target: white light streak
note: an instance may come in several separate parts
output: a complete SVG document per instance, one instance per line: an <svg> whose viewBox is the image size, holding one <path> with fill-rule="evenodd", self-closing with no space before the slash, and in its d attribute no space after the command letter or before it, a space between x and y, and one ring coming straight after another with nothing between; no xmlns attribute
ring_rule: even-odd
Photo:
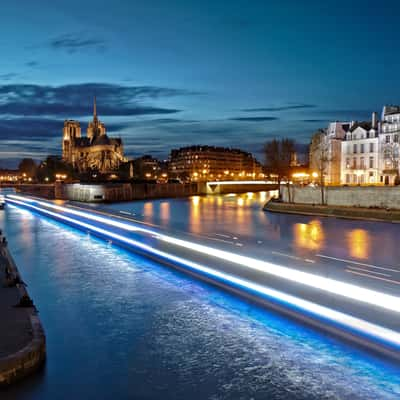
<svg viewBox="0 0 400 400"><path fill-rule="evenodd" d="M400 298L395 296L336 280L301 271L234 253L187 241L153 231L145 228L135 227L131 224L119 222L85 212L76 211L66 207L59 206L46 202L38 201L37 203L44 206L81 216L85 218L130 231L135 231L149 234L165 242L223 260L228 261L241 266L293 282L358 301L399 313L400 313ZM10 195L9 197L24 201L25 197Z"/></svg>
<svg viewBox="0 0 400 400"><path fill-rule="evenodd" d="M400 313L400 297L398 297L337 280L301 271L295 269L230 252L176 238L171 236L165 235L149 229L137 227L123 222L118 222L111 219L97 216L86 212L73 210L69 208L56 205L48 202L36 201L42 206L73 214L95 221L126 230L146 233L152 235L165 242L223 260L228 261L241 266L293 282L311 287L361 302L396 312ZM25 197L10 195L9 197L24 201Z"/></svg>
<svg viewBox="0 0 400 400"><path fill-rule="evenodd" d="M400 346L400 334L394 331L366 321L338 311L299 298L229 274L214 269L162 251L145 244L99 227L41 208L29 203L17 200L13 195L12 203L24 206L42 213L73 224L127 244L145 251L149 253L172 261L180 265L184 265L191 269L250 291L279 301L295 307L308 313L340 325L354 332L381 340L388 344L393 345L398 349Z"/></svg>

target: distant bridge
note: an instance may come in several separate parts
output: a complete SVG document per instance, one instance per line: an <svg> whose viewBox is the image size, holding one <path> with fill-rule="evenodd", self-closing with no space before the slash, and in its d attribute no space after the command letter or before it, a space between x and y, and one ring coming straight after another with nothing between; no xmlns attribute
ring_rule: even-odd
<svg viewBox="0 0 400 400"><path fill-rule="evenodd" d="M272 181L256 180L249 180L247 181L214 181L206 182L206 193L209 194L237 193L255 191L253 192L261 191L278 190L278 184Z"/></svg>

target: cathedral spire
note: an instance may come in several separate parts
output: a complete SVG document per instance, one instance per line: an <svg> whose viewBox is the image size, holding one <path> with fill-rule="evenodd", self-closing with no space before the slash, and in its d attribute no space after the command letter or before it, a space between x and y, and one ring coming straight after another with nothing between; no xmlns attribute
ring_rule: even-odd
<svg viewBox="0 0 400 400"><path fill-rule="evenodd" d="M94 96L93 112L93 120L96 121L97 119L97 113L96 100L96 96Z"/></svg>

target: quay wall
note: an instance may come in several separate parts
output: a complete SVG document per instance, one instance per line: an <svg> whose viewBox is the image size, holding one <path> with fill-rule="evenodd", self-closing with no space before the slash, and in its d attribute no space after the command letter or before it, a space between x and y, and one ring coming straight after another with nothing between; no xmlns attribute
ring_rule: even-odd
<svg viewBox="0 0 400 400"><path fill-rule="evenodd" d="M25 308L26 314L26 318L29 319L30 327L30 340L25 345L15 352L2 357L0 357L0 388L8 386L35 372L44 364L46 357L46 343L45 334L35 307ZM21 280L18 270L7 247L6 243L0 244L0 251L6 262L6 266L10 272L10 274L14 279L18 277ZM20 299L24 296L29 296L24 284L17 284L15 288L7 288L1 287L0 290L17 290ZM21 329L20 325L16 324L12 332L16 341L19 336L23 336L26 334Z"/></svg>
<svg viewBox="0 0 400 400"><path fill-rule="evenodd" d="M59 182L52 184L25 184L16 186L16 191L25 194L50 199L59 199L86 202L112 202L164 198L173 198L207 194L241 193L245 192L268 191L277 189L277 185L273 184L237 184L209 185L204 182L179 184L181 183L165 183L161 184L149 183L95 183L91 184L79 183L72 183L70 184Z"/></svg>
<svg viewBox="0 0 400 400"><path fill-rule="evenodd" d="M19 185L15 185L15 188L16 192L20 192L26 194L34 196L41 197L48 199L52 199L56 198L55 195L55 185L53 184L21 184Z"/></svg>
<svg viewBox="0 0 400 400"><path fill-rule="evenodd" d="M109 184L78 184L69 184L63 185L62 191L63 193L56 197L68 200L87 202L111 202L161 198L174 197L182 197L200 194L199 186L197 183L185 184L172 183L160 184L153 184L143 183L137 184L133 183ZM61 193L57 189L56 192Z"/></svg>
<svg viewBox="0 0 400 400"><path fill-rule="evenodd" d="M350 187L341 187L327 186L325 189L325 204L329 206L342 206L368 208L400 209L400 186L380 186L374 187L370 186ZM321 187L308 187L290 186L291 196L292 203L321 205ZM289 202L288 190L286 186L281 186L281 196L283 202Z"/></svg>

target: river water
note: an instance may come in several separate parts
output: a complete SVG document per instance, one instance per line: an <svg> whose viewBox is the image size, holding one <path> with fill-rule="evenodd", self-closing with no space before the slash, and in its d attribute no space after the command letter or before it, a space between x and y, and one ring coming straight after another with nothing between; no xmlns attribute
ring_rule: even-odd
<svg viewBox="0 0 400 400"><path fill-rule="evenodd" d="M48 361L43 371L8 391L0 393L2 399L244 399L400 399L400 370L399 366L274 313L256 306L192 278L70 228L27 211L8 206L0 215L0 225L9 239L9 246L38 309L47 335ZM248 194L241 196L224 196L128 203L108 205L114 210L128 212L148 223L156 224L167 230L203 236L243 251L267 244L282 252L303 256L320 252L374 262L396 262L398 226L267 214L260 211L260 205L268 194ZM385 239L386 252L375 253L379 239L381 250Z"/></svg>

